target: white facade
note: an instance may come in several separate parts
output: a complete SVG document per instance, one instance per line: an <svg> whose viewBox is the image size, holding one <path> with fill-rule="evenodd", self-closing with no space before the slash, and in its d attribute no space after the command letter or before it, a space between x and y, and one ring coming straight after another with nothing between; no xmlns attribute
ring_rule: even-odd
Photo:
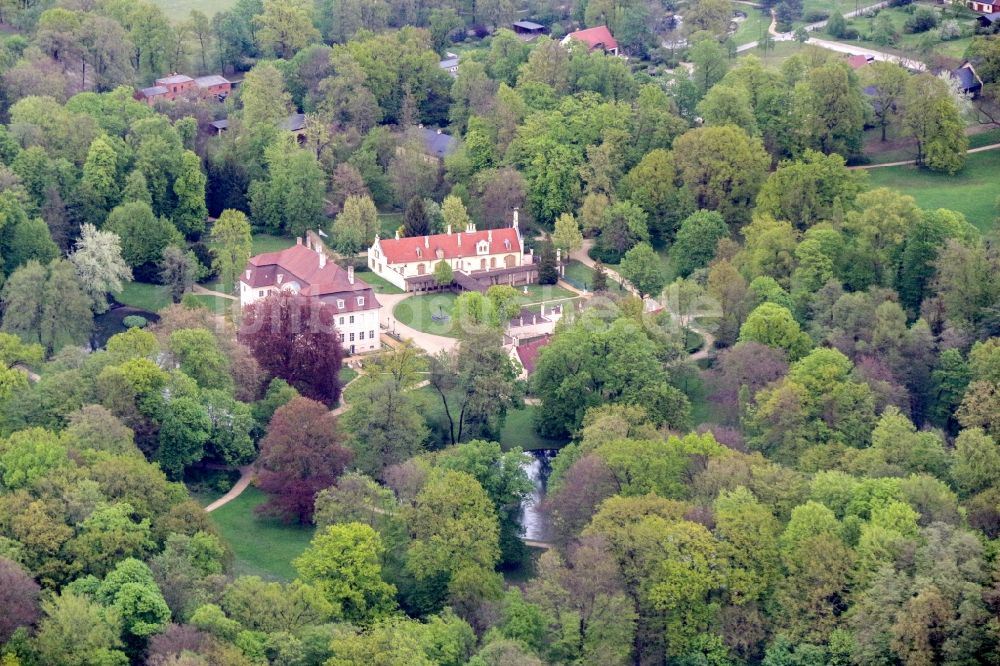
<svg viewBox="0 0 1000 666"><path fill-rule="evenodd" d="M378 238L368 250L368 266L371 271L403 290L409 289L405 278L433 275L438 264L445 261L455 273L459 272L474 276L479 273L501 269L516 268L531 263L531 259L525 260L521 236L515 221L515 227L495 230L478 231L471 225L466 231L454 233L449 229L447 233L428 236L382 240Z"/></svg>

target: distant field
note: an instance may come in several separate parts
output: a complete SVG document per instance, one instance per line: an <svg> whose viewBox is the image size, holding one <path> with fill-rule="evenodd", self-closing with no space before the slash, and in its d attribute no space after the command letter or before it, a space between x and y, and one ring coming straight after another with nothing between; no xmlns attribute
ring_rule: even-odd
<svg viewBox="0 0 1000 666"><path fill-rule="evenodd" d="M210 17L216 13L230 8L235 4L235 0L153 0L167 15L171 19L177 21L185 20L188 16L191 10L196 9Z"/></svg>
<svg viewBox="0 0 1000 666"><path fill-rule="evenodd" d="M312 527L283 524L277 521L257 518L254 513L254 508L265 500L266 496L254 487L250 487L237 498L210 514L211 519L234 554L234 575L256 575L266 579L292 581L296 575L291 563L308 546L314 531Z"/></svg>
<svg viewBox="0 0 1000 666"><path fill-rule="evenodd" d="M963 213L969 222L983 231L993 228L996 215L995 204L997 193L995 184L996 174L1000 168L1000 151L987 151L969 155L964 170L954 176L920 169L914 166L888 167L869 170L869 182L872 187L887 187L912 196L920 207L927 209L946 208Z"/></svg>

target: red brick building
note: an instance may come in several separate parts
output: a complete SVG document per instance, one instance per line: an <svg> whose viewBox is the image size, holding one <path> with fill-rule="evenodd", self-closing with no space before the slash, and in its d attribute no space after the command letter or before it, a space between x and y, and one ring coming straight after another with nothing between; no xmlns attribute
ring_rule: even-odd
<svg viewBox="0 0 1000 666"><path fill-rule="evenodd" d="M171 101L193 91L203 95L216 97L221 101L232 91L232 83L220 75L213 75L195 78L175 73L169 76L157 79L154 86L138 90L135 97L151 106L160 100Z"/></svg>

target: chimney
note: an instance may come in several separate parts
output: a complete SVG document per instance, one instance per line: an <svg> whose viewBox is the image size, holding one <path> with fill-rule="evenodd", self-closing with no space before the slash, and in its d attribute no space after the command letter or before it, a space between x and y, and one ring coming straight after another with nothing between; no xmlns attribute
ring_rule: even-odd
<svg viewBox="0 0 1000 666"><path fill-rule="evenodd" d="M296 244L298 245L302 245L303 241L302 237L296 237Z"/></svg>
<svg viewBox="0 0 1000 666"><path fill-rule="evenodd" d="M320 250L319 252L318 250L319 267L324 268L326 264L327 258L324 251Z"/></svg>
<svg viewBox="0 0 1000 666"><path fill-rule="evenodd" d="M429 238L428 236L424 236L424 246L425 248L429 248Z"/></svg>
<svg viewBox="0 0 1000 666"><path fill-rule="evenodd" d="M488 242L491 243L492 243L492 229L488 230Z"/></svg>
<svg viewBox="0 0 1000 666"><path fill-rule="evenodd" d="M513 208L513 220L512 227L516 229L518 228L519 220L519 212L518 208Z"/></svg>
<svg viewBox="0 0 1000 666"><path fill-rule="evenodd" d="M452 226L453 225L449 224L447 226L447 235L451 235L452 233Z"/></svg>
<svg viewBox="0 0 1000 666"><path fill-rule="evenodd" d="M349 284L353 285L355 282L354 270L355 270L353 265L349 265L347 268L347 277Z"/></svg>
<svg viewBox="0 0 1000 666"><path fill-rule="evenodd" d="M458 245L460 248L462 243L461 241L462 237L460 233L458 235L457 233Z"/></svg>
<svg viewBox="0 0 1000 666"><path fill-rule="evenodd" d="M400 237L398 227L395 232L395 239L398 240L399 240Z"/></svg>

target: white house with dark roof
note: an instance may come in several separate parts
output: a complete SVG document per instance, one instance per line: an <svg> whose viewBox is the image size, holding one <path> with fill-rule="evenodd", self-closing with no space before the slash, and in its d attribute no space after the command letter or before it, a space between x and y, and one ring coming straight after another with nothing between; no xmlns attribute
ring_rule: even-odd
<svg viewBox="0 0 1000 666"><path fill-rule="evenodd" d="M379 333L380 304L370 285L355 277L353 267L342 268L328 259L324 245L317 235L309 232L304 240L298 237L296 245L285 250L258 255L250 258L240 278L240 303L245 307L279 291L283 291L318 299L334 308L337 328L345 348L351 354L378 350L380 346Z"/></svg>

